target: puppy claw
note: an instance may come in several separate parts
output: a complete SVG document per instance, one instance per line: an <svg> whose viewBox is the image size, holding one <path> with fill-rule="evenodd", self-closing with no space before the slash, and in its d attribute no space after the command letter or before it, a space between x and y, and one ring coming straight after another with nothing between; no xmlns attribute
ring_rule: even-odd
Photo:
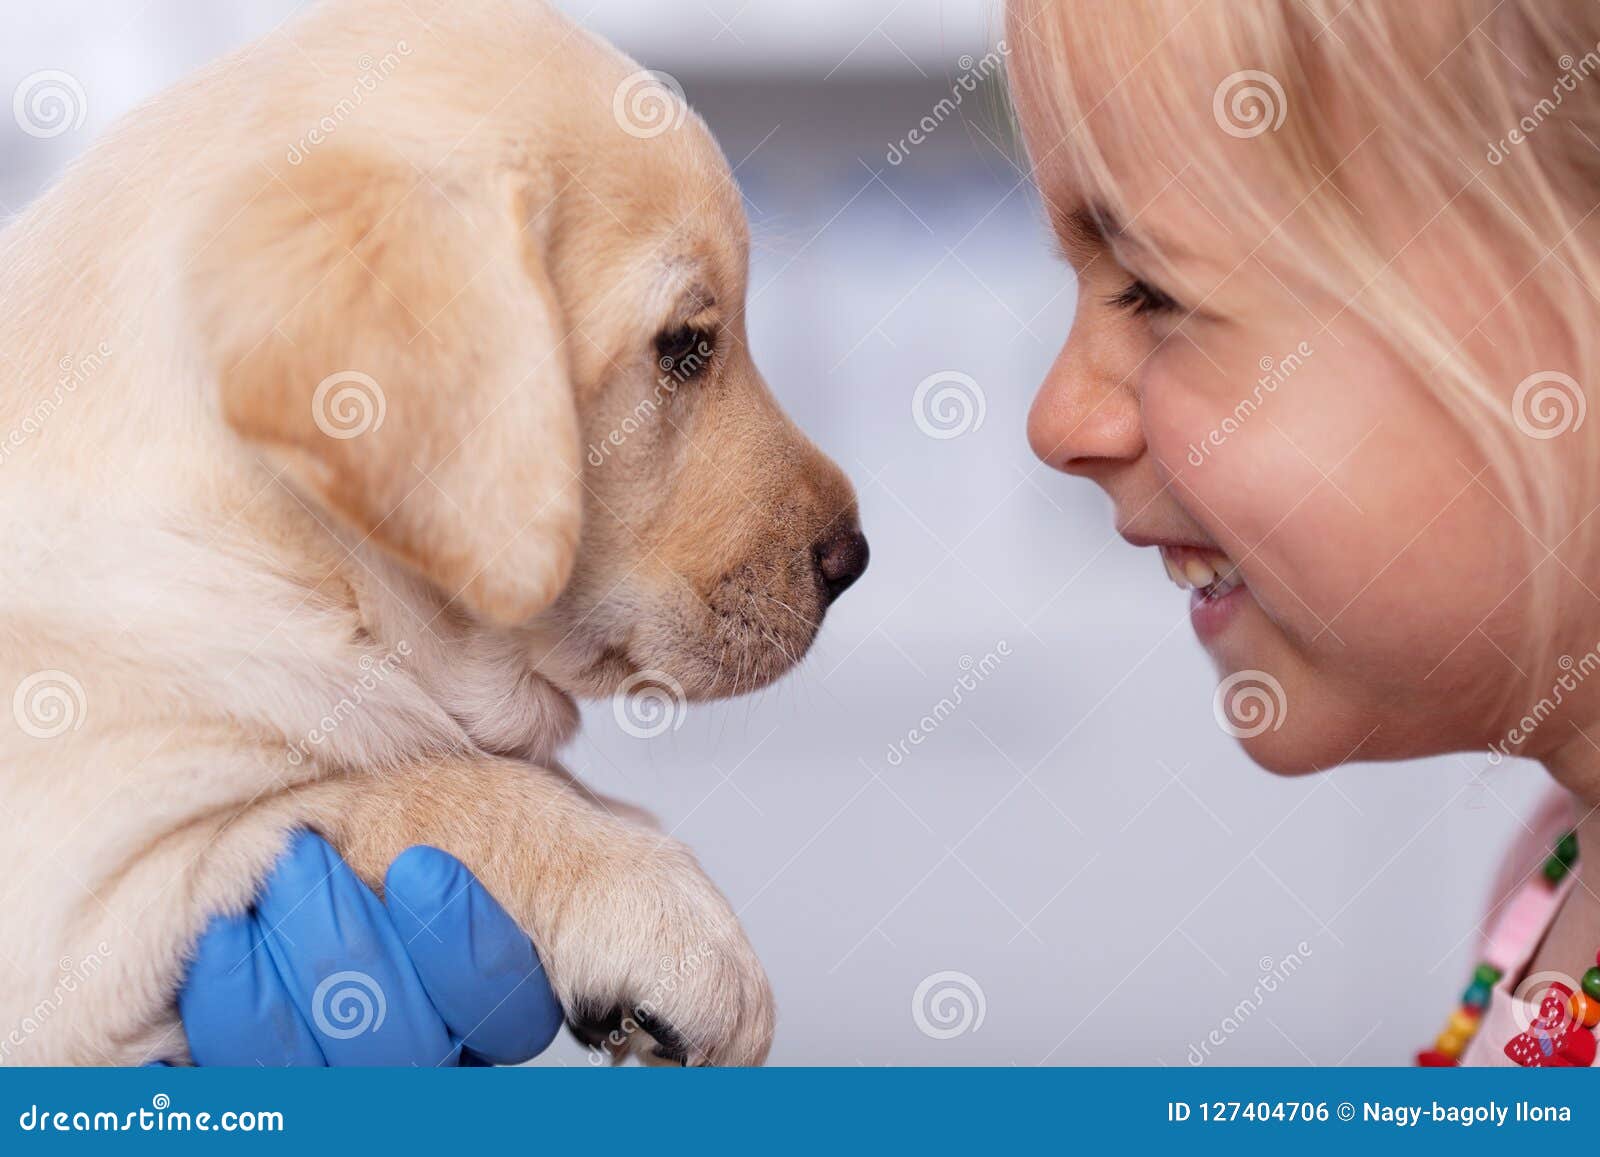
<svg viewBox="0 0 1600 1157"><path fill-rule="evenodd" d="M631 840L612 845L610 863L596 863L566 907L570 914L540 946L577 1040L617 1062L631 1055L648 1064L707 1065L758 1065L770 1048L775 1016L768 980L731 909L681 845L641 831Z"/></svg>
<svg viewBox="0 0 1600 1157"><path fill-rule="evenodd" d="M616 1052L608 1047L608 1043L619 1039L623 1034L623 1010L619 1007L602 1016L580 1015L569 1016L566 1021L568 1029L580 1043L592 1049Z"/></svg>
<svg viewBox="0 0 1600 1157"><path fill-rule="evenodd" d="M613 1063L619 1063L632 1053L648 1063L652 1060L687 1067L709 1064L709 1059L691 1045L687 1038L663 1018L644 1009L636 1009L629 1013L619 1006L604 1015L582 1015L567 1019L568 1028L579 1042L592 1049L609 1054Z"/></svg>
<svg viewBox="0 0 1600 1157"><path fill-rule="evenodd" d="M657 1043L651 1054L663 1060L688 1067L691 1062L692 1051L688 1041L672 1025L661 1018L643 1010L636 1010L635 1015L636 1022ZM702 1058L695 1062L701 1064L706 1063Z"/></svg>

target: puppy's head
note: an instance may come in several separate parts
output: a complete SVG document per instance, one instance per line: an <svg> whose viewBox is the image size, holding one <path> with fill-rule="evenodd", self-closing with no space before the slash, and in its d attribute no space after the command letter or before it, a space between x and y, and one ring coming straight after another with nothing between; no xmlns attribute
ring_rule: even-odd
<svg viewBox="0 0 1600 1157"><path fill-rule="evenodd" d="M864 571L868 559L852 489L840 470L811 444L775 403L751 356L745 325L748 235L739 194L715 144L695 117L687 116L677 128L642 140L610 126L610 152L573 166L551 231L550 276L568 317L571 372L578 397L584 503L583 525L572 580L538 624L538 645L567 681L591 692L607 690L636 672L659 671L674 677L693 696L731 695L767 684L807 650L828 605Z"/></svg>
<svg viewBox="0 0 1600 1157"><path fill-rule="evenodd" d="M195 264L203 324L217 350L225 420L325 511L417 570L467 615L524 634L537 667L573 693L607 695L640 673L665 673L694 698L737 694L773 681L807 650L830 603L864 571L868 557L850 484L777 407L749 353L745 326L748 238L739 192L710 134L666 89L645 91L670 123L664 131L639 131L629 120L629 70L619 57L598 52L582 77L546 100L544 144L459 150L431 168L354 134L225 196Z"/></svg>

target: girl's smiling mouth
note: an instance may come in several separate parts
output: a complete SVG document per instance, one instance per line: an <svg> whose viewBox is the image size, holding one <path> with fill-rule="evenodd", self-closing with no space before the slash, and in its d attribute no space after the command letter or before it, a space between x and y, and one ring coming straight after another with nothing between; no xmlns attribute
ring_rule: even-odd
<svg viewBox="0 0 1600 1157"><path fill-rule="evenodd" d="M1191 546L1161 544L1160 550L1169 578L1182 589L1196 591L1201 597L1220 598L1244 583L1239 568L1225 553L1211 548Z"/></svg>
<svg viewBox="0 0 1600 1157"><path fill-rule="evenodd" d="M1215 548L1186 545L1159 544L1168 577L1181 589L1191 592L1190 618L1202 643L1216 637L1241 609L1248 592L1239 564Z"/></svg>

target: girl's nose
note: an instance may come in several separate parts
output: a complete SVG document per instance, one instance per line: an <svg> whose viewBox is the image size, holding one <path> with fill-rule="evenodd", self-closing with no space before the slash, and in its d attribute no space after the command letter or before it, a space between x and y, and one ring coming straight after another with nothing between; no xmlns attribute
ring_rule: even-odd
<svg viewBox="0 0 1600 1157"><path fill-rule="evenodd" d="M1028 425L1030 446L1042 462L1058 470L1098 480L1143 456L1145 445L1139 402L1128 375L1115 373L1080 342L1070 339L1050 370L1032 405Z"/></svg>

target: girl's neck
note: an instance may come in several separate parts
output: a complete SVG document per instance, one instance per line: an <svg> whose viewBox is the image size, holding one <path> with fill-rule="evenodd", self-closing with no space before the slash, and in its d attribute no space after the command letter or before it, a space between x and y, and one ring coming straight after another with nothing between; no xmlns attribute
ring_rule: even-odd
<svg viewBox="0 0 1600 1157"><path fill-rule="evenodd" d="M1561 746L1543 756L1543 764L1554 778L1577 797L1582 807L1580 815L1600 806L1600 738L1600 724L1588 729L1574 728L1574 734Z"/></svg>

